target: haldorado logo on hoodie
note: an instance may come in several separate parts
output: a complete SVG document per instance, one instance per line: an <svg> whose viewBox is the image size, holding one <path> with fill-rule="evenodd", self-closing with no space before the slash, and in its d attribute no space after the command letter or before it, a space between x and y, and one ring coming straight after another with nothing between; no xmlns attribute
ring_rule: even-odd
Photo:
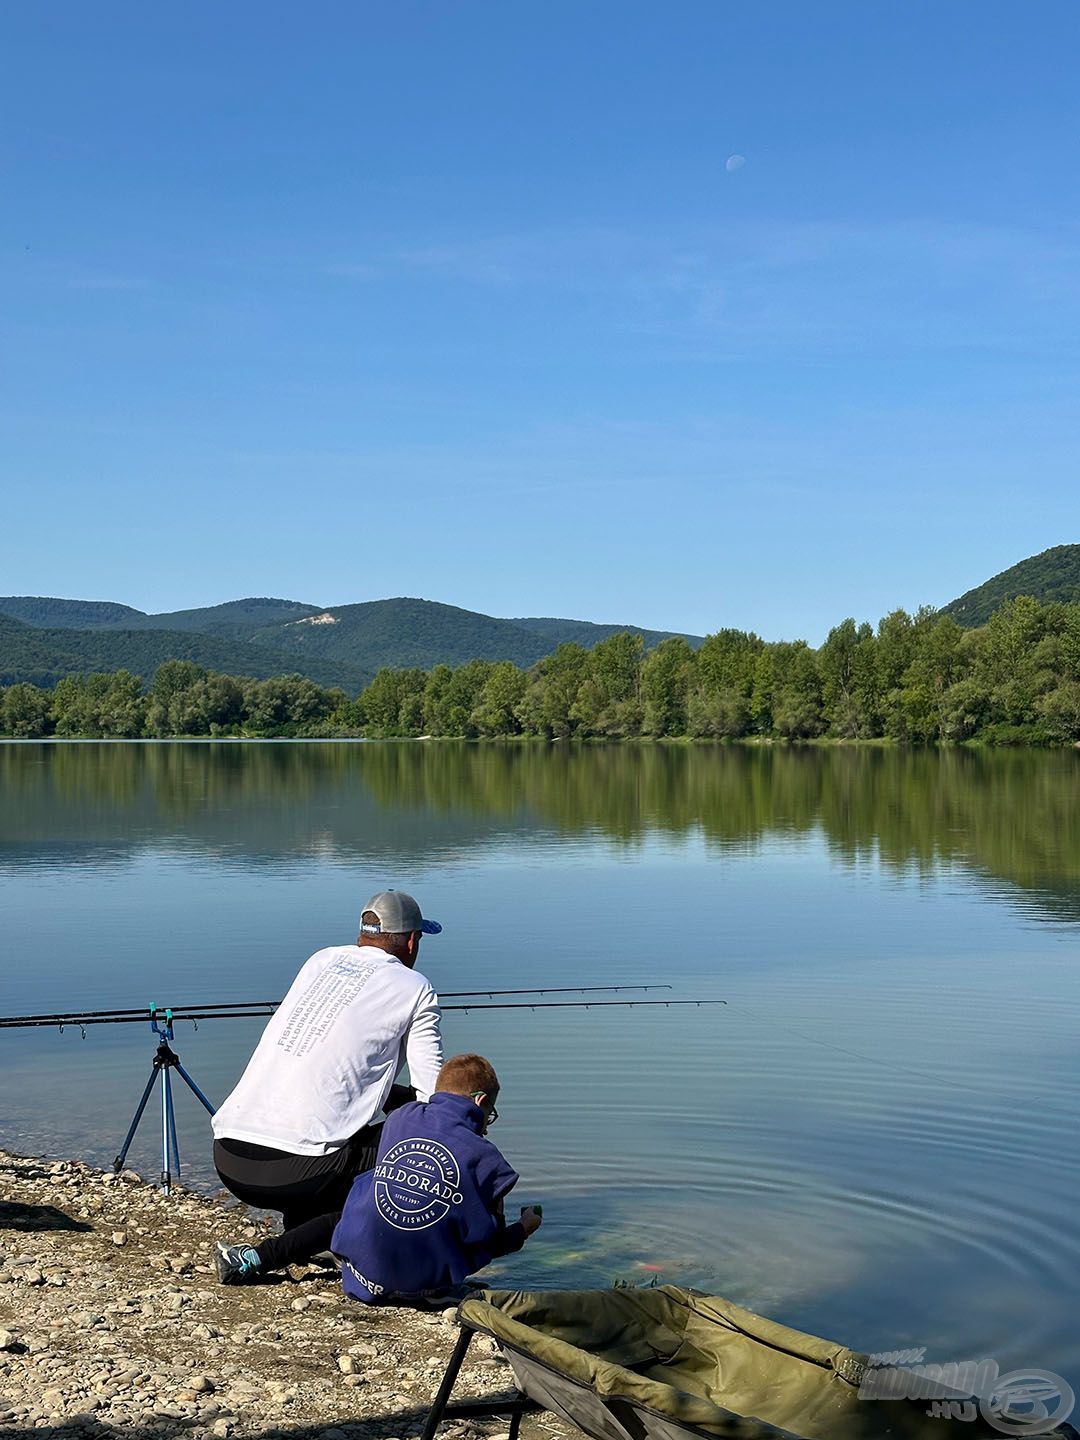
<svg viewBox="0 0 1080 1440"><path fill-rule="evenodd" d="M384 1155L374 1171L373 1195L379 1215L394 1228L405 1231L425 1229L443 1220L452 1208L463 1204L460 1167L452 1151L440 1141L418 1137L397 1141Z"/></svg>

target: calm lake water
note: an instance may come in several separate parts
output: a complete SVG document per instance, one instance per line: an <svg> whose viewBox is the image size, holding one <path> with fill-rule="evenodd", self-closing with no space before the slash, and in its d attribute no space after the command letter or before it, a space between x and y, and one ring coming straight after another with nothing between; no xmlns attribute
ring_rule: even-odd
<svg viewBox="0 0 1080 1440"><path fill-rule="evenodd" d="M1058 1371L1079 1389L1080 1184L1080 754L905 754L886 751L516 747L407 744L33 744L0 744L0 1013L279 997L314 948L354 939L360 903L385 884L413 890L446 932L425 942L420 966L438 988L668 982L676 995L728 1000L719 1008L454 1012L443 1023L448 1050L478 1049L493 1060L504 1083L496 1138L522 1175L519 1199L545 1202L545 1226L524 1252L488 1272L515 1285L607 1286L616 1278L690 1283L863 1350L926 1346L930 1360L983 1359ZM152 1035L134 1027L0 1032L0 1145L110 1162L150 1070ZM177 1051L212 1100L224 1097L256 1040L259 1022L221 1020L179 1030ZM211 1186L209 1125L188 1095L179 1098L186 1181ZM152 1115L131 1156L147 1174L157 1167Z"/></svg>

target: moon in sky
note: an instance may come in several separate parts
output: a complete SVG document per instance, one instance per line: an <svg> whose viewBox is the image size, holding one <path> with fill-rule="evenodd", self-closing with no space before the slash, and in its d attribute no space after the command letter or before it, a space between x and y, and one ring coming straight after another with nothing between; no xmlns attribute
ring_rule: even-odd
<svg viewBox="0 0 1080 1440"><path fill-rule="evenodd" d="M746 161L744 156L740 154L732 154L726 159L725 166L726 171L730 173L740 170L745 165Z"/></svg>

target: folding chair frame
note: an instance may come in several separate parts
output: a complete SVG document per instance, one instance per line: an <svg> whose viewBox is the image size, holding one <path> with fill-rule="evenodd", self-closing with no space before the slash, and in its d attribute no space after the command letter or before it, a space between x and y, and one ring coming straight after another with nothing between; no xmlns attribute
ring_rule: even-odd
<svg viewBox="0 0 1080 1440"><path fill-rule="evenodd" d="M510 1440L517 1440L521 1419L524 1414L540 1412L545 1408L519 1392L519 1398L499 1401L463 1401L450 1403L450 1396L472 1340L477 1331L459 1319L461 1330L419 1440L433 1440L438 1426L443 1420L511 1416L509 1432Z"/></svg>

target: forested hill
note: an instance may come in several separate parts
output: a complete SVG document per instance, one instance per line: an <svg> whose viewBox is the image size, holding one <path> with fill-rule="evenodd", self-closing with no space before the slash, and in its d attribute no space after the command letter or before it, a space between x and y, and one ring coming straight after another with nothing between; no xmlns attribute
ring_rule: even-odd
<svg viewBox="0 0 1080 1440"><path fill-rule="evenodd" d="M131 627L193 631L249 639L258 631L319 613L319 607L301 602L271 598L249 598L223 603L215 606L144 615L129 623Z"/></svg>
<svg viewBox="0 0 1080 1440"><path fill-rule="evenodd" d="M176 659L188 660L207 668L253 679L267 679L298 667L285 665L281 653L248 643L238 643L206 634L167 630L66 629L35 627L0 612L0 686L26 682L49 689L65 676L126 670L148 681L163 662ZM357 693L371 678L371 672L359 666L314 657L302 667L305 675L317 683Z"/></svg>
<svg viewBox="0 0 1080 1440"><path fill-rule="evenodd" d="M0 613L39 627L58 629L150 629L198 632L248 638L257 630L318 613L321 607L301 602L264 597L236 600L214 606L151 614L114 602L74 600L51 597L11 596L0 598Z"/></svg>
<svg viewBox="0 0 1080 1440"><path fill-rule="evenodd" d="M986 744L1080 745L1080 607L1020 597L1004 603L984 626L967 629L930 609L891 612L875 627L849 618L836 625L816 651L802 641L766 642L756 635L727 628L710 635L696 651L678 636L647 651L640 637L621 632L588 649L569 642L525 669L505 661L474 659L456 666L381 668L359 695L321 686L297 674L251 680L253 654L280 661L281 653L241 646L247 669L241 676L211 671L180 658L158 666L148 687L130 669L61 679L52 690L24 683L0 686L0 734L14 737L317 736L602 739L650 738L808 740L825 737L920 744L976 740ZM88 635L99 642L161 640L167 654L176 647L227 643L180 632L47 632L8 619L0 623L0 640L32 645L35 637Z"/></svg>
<svg viewBox="0 0 1080 1440"><path fill-rule="evenodd" d="M162 659L186 658L218 671L257 678L296 671L316 681L356 691L380 668L431 667L438 664L460 665L472 660L507 661L527 667L569 641L589 649L617 632L641 634L646 650L670 637L669 632L554 618L510 621L430 601L404 597L325 609L306 603L274 598L249 598L203 608L149 615L122 605L38 597L0 597L0 612L34 628L30 634L0 629L0 675L7 684L19 680L52 685L61 675L121 668L148 676ZM701 637L683 636L695 648Z"/></svg>
<svg viewBox="0 0 1080 1440"><path fill-rule="evenodd" d="M414 667L427 669L437 664L459 665L471 660L508 661L525 668L554 651L560 643L573 642L590 649L614 633L640 633L647 649L668 637L667 633L643 630L639 627L598 625L588 622L556 619L514 622L426 600L402 597L332 608L319 614L256 632L258 642L298 655L349 658L375 669ZM693 645L701 643L698 637L683 636Z"/></svg>
<svg viewBox="0 0 1080 1440"><path fill-rule="evenodd" d="M643 630L632 626L569 620L549 617L513 618L511 623L544 637L548 652L563 643L575 643L587 649L617 634L630 632L642 635L648 649L667 639L681 638L688 641L692 648L699 648L702 638L679 632Z"/></svg>
<svg viewBox="0 0 1080 1440"><path fill-rule="evenodd" d="M147 618L143 613L131 607L113 602L76 600L34 596L10 596L0 598L0 613L36 627L85 629L129 625Z"/></svg>
<svg viewBox="0 0 1080 1440"><path fill-rule="evenodd" d="M983 625L1004 602L1022 596L1030 596L1044 603L1053 601L1071 603L1080 602L1080 544L1056 546L1018 563L962 595L943 607L942 613L949 614L961 625L971 627Z"/></svg>

